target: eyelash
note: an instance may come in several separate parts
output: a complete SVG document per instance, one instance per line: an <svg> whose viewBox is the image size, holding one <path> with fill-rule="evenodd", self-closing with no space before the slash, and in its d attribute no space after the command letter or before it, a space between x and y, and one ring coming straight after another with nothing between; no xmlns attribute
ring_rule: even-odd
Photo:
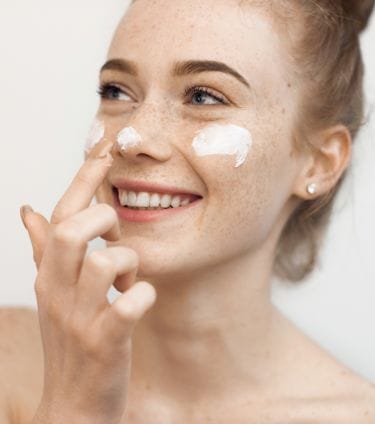
<svg viewBox="0 0 375 424"><path fill-rule="evenodd" d="M101 84L98 90L97 89L97 94L103 99L108 99L108 97L109 91L114 89L119 91L123 93L123 89L122 91L120 88L113 84L109 84L107 83L105 84Z"/></svg>
<svg viewBox="0 0 375 424"><path fill-rule="evenodd" d="M224 97L215 94L209 89L204 87L196 86L189 86L184 91L184 97L191 97L198 93L203 93L208 95L220 103L224 105L228 105L228 103ZM122 89L117 86L113 84L105 83L106 84L101 84L97 92L102 99L115 100L117 99L109 99L109 92L114 89L122 93L127 95ZM216 106L215 105L202 105L205 106Z"/></svg>
<svg viewBox="0 0 375 424"><path fill-rule="evenodd" d="M187 97L191 97L196 94L198 93L202 93L206 94L210 96L217 101L222 104L228 104L224 97L215 94L209 89L204 87L196 86L189 86L191 87L187 87L184 91L184 96Z"/></svg>

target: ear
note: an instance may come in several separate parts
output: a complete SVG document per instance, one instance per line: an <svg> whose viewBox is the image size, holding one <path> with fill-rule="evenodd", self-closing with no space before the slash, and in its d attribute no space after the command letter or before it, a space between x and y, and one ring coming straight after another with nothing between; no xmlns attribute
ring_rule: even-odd
<svg viewBox="0 0 375 424"><path fill-rule="evenodd" d="M349 131L346 126L340 124L324 130L315 135L312 141L315 148L305 155L305 159L303 167L294 187L294 194L307 201L325 194L329 192L337 183L349 164L351 158L352 148L352 139ZM307 186L313 183L317 186L314 194L310 194L307 190Z"/></svg>

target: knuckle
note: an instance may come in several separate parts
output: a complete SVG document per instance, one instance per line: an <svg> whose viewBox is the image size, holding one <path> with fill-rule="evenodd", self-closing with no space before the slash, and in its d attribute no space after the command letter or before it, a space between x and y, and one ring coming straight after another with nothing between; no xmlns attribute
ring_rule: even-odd
<svg viewBox="0 0 375 424"><path fill-rule="evenodd" d="M116 303L116 302L113 304L114 312L120 320L127 322L133 322L137 320L138 318L138 311L134 302L129 302L131 301L127 300L120 303Z"/></svg>
<svg viewBox="0 0 375 424"><path fill-rule="evenodd" d="M127 253L130 257L136 266L138 266L139 262L139 257L138 253L134 250L129 248L127 248Z"/></svg>
<svg viewBox="0 0 375 424"><path fill-rule="evenodd" d="M60 324L62 322L63 312L62 310L61 312L61 301L53 298L50 298L45 304L44 309L49 319L56 323Z"/></svg>
<svg viewBox="0 0 375 424"><path fill-rule="evenodd" d="M58 224L66 219L69 215L70 211L65 207L61 204L57 204L53 212L50 220L51 224Z"/></svg>
<svg viewBox="0 0 375 424"><path fill-rule="evenodd" d="M67 245L71 245L80 246L86 243L83 241L78 228L74 224L70 223L69 224L65 223L60 224L56 225L52 233L53 239L57 244L63 246Z"/></svg>
<svg viewBox="0 0 375 424"><path fill-rule="evenodd" d="M90 357L98 359L102 356L103 346L98 337L95 337L87 332L85 333L81 333L81 337L80 341L82 348Z"/></svg>
<svg viewBox="0 0 375 424"><path fill-rule="evenodd" d="M80 347L82 350L86 350L87 329L80 321L74 318L75 314L73 314L67 318L63 324L63 330L65 334L75 345Z"/></svg>
<svg viewBox="0 0 375 424"><path fill-rule="evenodd" d="M76 342L83 343L84 337L84 330L83 326L75 319L71 318L67 320L67 321L65 330L69 336L73 338Z"/></svg>
<svg viewBox="0 0 375 424"><path fill-rule="evenodd" d="M80 349L90 356L94 358L99 358L101 353L103 349L102 342L101 338L92 333L86 322L78 317L73 313L67 322L66 327L66 332L74 341Z"/></svg>
<svg viewBox="0 0 375 424"><path fill-rule="evenodd" d="M40 280L37 279L34 284L34 291L38 299L43 299L46 293L46 289L45 287Z"/></svg>
<svg viewBox="0 0 375 424"><path fill-rule="evenodd" d="M119 250L118 251L118 252L125 257L127 257L132 266L137 267L138 267L139 263L139 257L138 253L134 250L130 248L123 246L118 246L114 248Z"/></svg>
<svg viewBox="0 0 375 424"><path fill-rule="evenodd" d="M76 175L76 181L75 181L77 184L91 187L92 183L90 176L84 173L80 173Z"/></svg>
<svg viewBox="0 0 375 424"><path fill-rule="evenodd" d="M117 220L117 214L114 208L108 204L106 203L100 203L94 206L97 208L105 214L109 216L112 220Z"/></svg>
<svg viewBox="0 0 375 424"><path fill-rule="evenodd" d="M102 252L100 251L94 251L88 255L86 260L88 263L90 268L95 268L93 269L99 270L106 273L110 272L114 269L114 265L110 257Z"/></svg>

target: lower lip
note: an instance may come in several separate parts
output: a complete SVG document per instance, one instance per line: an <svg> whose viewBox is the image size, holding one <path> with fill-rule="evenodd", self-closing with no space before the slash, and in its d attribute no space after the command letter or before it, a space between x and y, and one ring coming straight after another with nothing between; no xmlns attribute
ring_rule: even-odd
<svg viewBox="0 0 375 424"><path fill-rule="evenodd" d="M115 209L121 219L125 221L132 222L147 222L156 221L161 219L170 217L182 212L186 211L196 206L202 200L201 198L197 199L185 206L180 206L175 208L171 208L156 210L140 210L130 209L126 207L120 205L117 190L113 188L113 195L114 199Z"/></svg>

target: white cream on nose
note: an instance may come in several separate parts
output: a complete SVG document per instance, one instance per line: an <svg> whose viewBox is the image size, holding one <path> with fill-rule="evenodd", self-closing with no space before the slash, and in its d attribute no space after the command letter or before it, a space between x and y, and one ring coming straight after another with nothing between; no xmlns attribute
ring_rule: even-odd
<svg viewBox="0 0 375 424"><path fill-rule="evenodd" d="M85 144L85 153L87 154L92 150L94 146L100 142L104 136L105 131L105 127L103 122L95 118L89 130L88 136L87 136Z"/></svg>
<svg viewBox="0 0 375 424"><path fill-rule="evenodd" d="M245 128L231 124L226 125L212 124L199 131L193 141L192 146L198 156L215 155L234 155L236 160L235 167L238 167L244 163L247 157L248 153L253 141L250 132Z"/></svg>
<svg viewBox="0 0 375 424"><path fill-rule="evenodd" d="M120 131L117 137L117 143L120 149L120 150L125 151L130 147L138 145L142 140L142 139L138 132L132 127L126 127Z"/></svg>

